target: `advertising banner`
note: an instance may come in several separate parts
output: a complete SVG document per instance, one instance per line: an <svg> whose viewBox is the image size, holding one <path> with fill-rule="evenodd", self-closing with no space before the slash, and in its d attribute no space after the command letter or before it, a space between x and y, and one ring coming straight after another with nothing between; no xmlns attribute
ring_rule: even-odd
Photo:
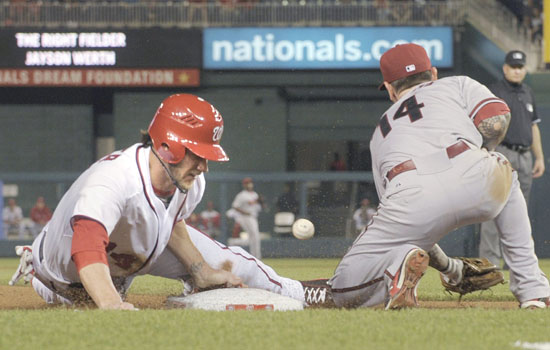
<svg viewBox="0 0 550 350"><path fill-rule="evenodd" d="M204 69L267 70L290 70L295 69L304 70L327 69L378 69L380 56L388 49L398 44L412 42L424 46L434 66L441 68L449 68L453 66L453 35L451 27L375 27L313 28L206 28L203 34L203 65Z"/></svg>

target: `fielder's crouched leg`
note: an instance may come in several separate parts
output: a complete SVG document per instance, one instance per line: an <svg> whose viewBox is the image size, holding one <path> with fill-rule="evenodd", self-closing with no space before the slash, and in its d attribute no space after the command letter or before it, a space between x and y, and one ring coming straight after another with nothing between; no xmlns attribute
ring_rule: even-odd
<svg viewBox="0 0 550 350"><path fill-rule="evenodd" d="M386 251L381 248L377 250L372 247L365 249L360 245L353 246L344 257L337 268L335 274L329 282L332 286L332 294L336 306L348 308L365 307L372 307L388 303L391 298L390 291L395 278L398 277L404 262L411 251L420 251L426 254L426 258L420 259L421 271L426 269L429 259L426 252L411 244L405 244ZM361 250L361 254L356 253Z"/></svg>

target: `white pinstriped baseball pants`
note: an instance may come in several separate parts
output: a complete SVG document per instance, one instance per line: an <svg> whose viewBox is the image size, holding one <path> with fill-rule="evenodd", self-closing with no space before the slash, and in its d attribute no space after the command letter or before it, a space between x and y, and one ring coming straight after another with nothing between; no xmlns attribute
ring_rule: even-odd
<svg viewBox="0 0 550 350"><path fill-rule="evenodd" d="M191 239L206 261L212 267L218 269L223 267L231 266L232 273L241 278L245 284L252 288L259 288L283 295L304 302L304 296L303 287L299 281L279 276L273 269L251 255L240 247L228 247L216 241L205 234L187 225L188 231ZM147 274L174 279L187 279L191 276L180 261L173 255L169 249L165 249L158 259L154 262L148 270L143 271L139 274ZM35 278L32 283L34 289L47 303L57 303L72 304L71 300L58 295ZM33 244L33 254L35 258L34 266L39 266L37 259L38 254L34 253L39 251L38 243ZM125 284L125 289L129 288L135 275L128 277Z"/></svg>

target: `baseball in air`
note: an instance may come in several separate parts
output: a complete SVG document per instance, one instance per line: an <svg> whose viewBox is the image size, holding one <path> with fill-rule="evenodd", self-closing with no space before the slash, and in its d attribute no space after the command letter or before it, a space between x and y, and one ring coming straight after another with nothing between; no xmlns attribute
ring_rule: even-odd
<svg viewBox="0 0 550 350"><path fill-rule="evenodd" d="M292 226L292 232L294 236L298 239L303 240L309 239L314 236L315 230L313 223L306 219L302 218L297 220L296 220Z"/></svg>

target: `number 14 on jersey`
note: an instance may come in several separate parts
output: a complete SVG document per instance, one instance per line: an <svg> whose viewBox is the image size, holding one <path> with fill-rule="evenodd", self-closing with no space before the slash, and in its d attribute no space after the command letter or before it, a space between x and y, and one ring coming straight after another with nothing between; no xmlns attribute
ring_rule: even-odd
<svg viewBox="0 0 550 350"><path fill-rule="evenodd" d="M424 107L424 103L419 103L414 95L404 101L403 101L393 116L393 121L406 116L409 116L410 122L414 122L422 118L422 113L420 109ZM380 130L385 138L389 133L392 129L389 119L387 114L384 114L380 120L379 124Z"/></svg>

